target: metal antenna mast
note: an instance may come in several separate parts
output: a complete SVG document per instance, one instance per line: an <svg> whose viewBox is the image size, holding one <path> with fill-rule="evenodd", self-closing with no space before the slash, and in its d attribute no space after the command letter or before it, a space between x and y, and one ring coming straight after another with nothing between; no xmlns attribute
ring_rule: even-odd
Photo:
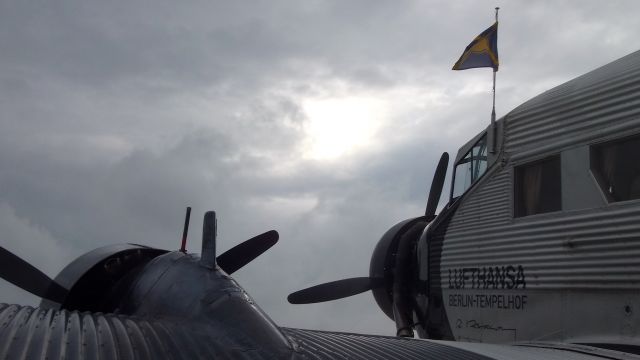
<svg viewBox="0 0 640 360"><path fill-rule="evenodd" d="M496 91L495 89L496 85L496 78L497 68L493 67L493 85L492 89L493 97L492 109L491 118L491 126L493 134L493 139L491 145L491 150L490 148L491 153L495 153L496 149L496 127L495 123L496 119L495 105ZM498 15L499 7L495 7L495 18L496 24L498 21Z"/></svg>

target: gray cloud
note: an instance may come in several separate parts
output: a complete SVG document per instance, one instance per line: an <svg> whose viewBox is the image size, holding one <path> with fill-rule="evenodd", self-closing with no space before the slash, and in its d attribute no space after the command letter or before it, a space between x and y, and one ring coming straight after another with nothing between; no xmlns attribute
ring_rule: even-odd
<svg viewBox="0 0 640 360"><path fill-rule="evenodd" d="M468 42L493 21L492 8L478 4L442 2L309 2L301 3L256 1L251 3L191 2L178 6L170 2L90 3L86 2L36 3L6 1L0 4L0 157L0 227L5 235L1 245L37 264L52 277L72 259L96 247L114 243L129 242L176 250L185 206L195 208L188 250L199 252L198 230L204 210L215 209L220 217L220 246L223 250L268 229L278 229L282 238L276 247L237 273L237 279L278 323L289 326L393 334L393 323L380 312L369 294L325 304L291 307L284 299L289 292L321 282L367 274L369 258L378 239L392 224L423 212L434 167L443 150L455 155L458 146L488 125L491 98L489 70L449 71ZM639 48L636 2L605 4L600 2L568 1L553 5L540 2L503 4L499 45L502 64L498 77L498 110L499 116L536 94ZM305 111L305 100L364 95L384 102L387 112L371 142L333 161L313 160L303 155L310 117ZM0 284L4 301L36 303L37 299L5 283Z"/></svg>

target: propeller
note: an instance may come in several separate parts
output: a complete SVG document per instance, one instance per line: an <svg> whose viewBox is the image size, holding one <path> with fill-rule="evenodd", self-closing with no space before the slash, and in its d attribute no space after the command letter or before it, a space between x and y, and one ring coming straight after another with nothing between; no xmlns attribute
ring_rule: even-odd
<svg viewBox="0 0 640 360"><path fill-rule="evenodd" d="M429 222L433 219L441 194L443 187L449 160L449 156L447 152L444 152L441 157L435 171L430 190L426 208L425 211L425 216Z"/></svg>
<svg viewBox="0 0 640 360"><path fill-rule="evenodd" d="M271 230L251 238L239 244L220 255L215 259L218 266L228 274L232 274L256 258L277 243L279 236L278 232L274 230Z"/></svg>
<svg viewBox="0 0 640 360"><path fill-rule="evenodd" d="M27 262L4 248L0 246L0 277L9 282L39 297L59 303L63 303L69 293L67 289ZM220 268L224 270L227 274L232 274L256 258L277 243L279 236L276 230L271 230L251 238L232 248L217 257L216 261ZM188 223L190 208L188 208L183 238L186 238L186 230Z"/></svg>
<svg viewBox="0 0 640 360"><path fill-rule="evenodd" d="M305 304L322 302L334 300L347 297L361 293L384 285L384 279L380 278L360 277L355 277L326 283L318 285L295 292L289 295L286 299L292 304Z"/></svg>
<svg viewBox="0 0 640 360"><path fill-rule="evenodd" d="M0 277L9 282L37 296L59 303L63 302L68 292L64 287L57 283L42 272L24 260L2 247L0 247Z"/></svg>
<svg viewBox="0 0 640 360"><path fill-rule="evenodd" d="M375 277L354 277L321 284L297 291L289 295L286 299L292 304L305 304L322 302L340 299L385 286L385 282L383 278ZM425 216L428 224L433 219L441 194L444 183L449 157L448 153L444 152L441 157L437 166L431 186L425 211ZM424 218L420 217L405 222L397 225L402 225L412 223L416 221L424 221ZM409 230L402 226L397 227L398 232L402 229Z"/></svg>

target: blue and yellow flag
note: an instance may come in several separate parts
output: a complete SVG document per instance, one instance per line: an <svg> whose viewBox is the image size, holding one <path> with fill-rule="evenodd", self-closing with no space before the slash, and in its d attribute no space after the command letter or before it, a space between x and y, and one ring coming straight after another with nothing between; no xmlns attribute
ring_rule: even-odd
<svg viewBox="0 0 640 360"><path fill-rule="evenodd" d="M491 67L496 71L498 70L499 64L497 44L497 38L498 22L496 21L493 25L484 31L479 35L468 45L458 61L457 61L451 70L463 70L472 68Z"/></svg>

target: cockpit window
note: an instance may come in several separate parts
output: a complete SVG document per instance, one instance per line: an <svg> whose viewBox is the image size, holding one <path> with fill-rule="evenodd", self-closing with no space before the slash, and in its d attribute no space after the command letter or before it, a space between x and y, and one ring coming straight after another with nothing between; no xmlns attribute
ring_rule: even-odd
<svg viewBox="0 0 640 360"><path fill-rule="evenodd" d="M633 137L592 146L590 151L591 161L591 170L602 190L610 202L615 202L636 199L640 199L640 163L637 159L638 154L640 154L640 136Z"/></svg>
<svg viewBox="0 0 640 360"><path fill-rule="evenodd" d="M483 175L487 168L487 148L486 135L483 135L476 143L468 153L457 163L454 174L452 198L456 198L461 195L474 183Z"/></svg>

